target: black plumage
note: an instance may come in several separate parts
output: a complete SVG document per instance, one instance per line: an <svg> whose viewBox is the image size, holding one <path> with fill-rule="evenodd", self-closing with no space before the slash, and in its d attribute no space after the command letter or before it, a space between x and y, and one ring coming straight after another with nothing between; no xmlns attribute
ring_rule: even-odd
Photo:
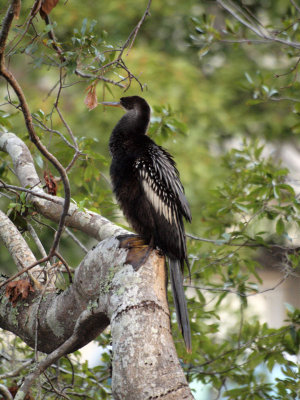
<svg viewBox="0 0 300 400"><path fill-rule="evenodd" d="M101 103L107 105L123 107L127 112L119 121L112 132L109 143L112 160L110 171L114 192L118 202L125 216L136 232L154 247L161 249L168 259L169 263L171 282L178 323L181 329L187 349L191 351L191 334L186 301L183 288L183 273L184 263L188 264L183 218L191 222L191 214L184 192L175 163L171 155L146 135L150 119L150 107L144 99L138 96L122 97L118 103Z"/></svg>

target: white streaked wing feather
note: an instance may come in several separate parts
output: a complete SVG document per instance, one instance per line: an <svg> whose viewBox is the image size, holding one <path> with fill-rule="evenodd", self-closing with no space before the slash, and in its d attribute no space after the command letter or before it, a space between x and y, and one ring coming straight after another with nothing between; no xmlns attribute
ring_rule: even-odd
<svg viewBox="0 0 300 400"><path fill-rule="evenodd" d="M135 161L135 166L139 172L144 190L149 200L159 214L164 216L171 224L174 223L178 226L178 216L177 212L179 204L186 219L191 220L189 206L184 194L184 190L179 178L179 175L174 162L171 157L160 147L155 147L155 149L149 149L149 158L146 163L142 158Z"/></svg>
<svg viewBox="0 0 300 400"><path fill-rule="evenodd" d="M140 175L142 179L142 185L146 195L148 199L153 206L156 211L161 215L171 224L176 223L174 224L178 225L176 215L172 206L165 201L162 200L162 197L157 194L157 186L154 180L150 178L146 171L140 171Z"/></svg>

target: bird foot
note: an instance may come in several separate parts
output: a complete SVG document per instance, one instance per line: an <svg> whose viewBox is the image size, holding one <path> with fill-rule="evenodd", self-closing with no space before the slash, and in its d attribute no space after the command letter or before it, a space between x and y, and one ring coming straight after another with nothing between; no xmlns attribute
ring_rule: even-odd
<svg viewBox="0 0 300 400"><path fill-rule="evenodd" d="M120 243L119 247L121 248L130 249L134 247L143 247L148 246L144 239L141 236L133 234L130 234L126 235L121 235L117 236L117 238Z"/></svg>
<svg viewBox="0 0 300 400"><path fill-rule="evenodd" d="M121 235L117 237L120 243L119 247L122 248L128 249L126 261L127 264L131 264L136 272L147 260L153 248L150 244L149 246L142 237L138 235Z"/></svg>

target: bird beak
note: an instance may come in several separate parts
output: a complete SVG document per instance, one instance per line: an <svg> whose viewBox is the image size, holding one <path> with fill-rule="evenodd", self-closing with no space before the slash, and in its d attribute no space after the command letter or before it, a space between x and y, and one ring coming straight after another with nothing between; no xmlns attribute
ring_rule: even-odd
<svg viewBox="0 0 300 400"><path fill-rule="evenodd" d="M120 102L101 102L98 104L101 104L105 106L107 106L118 107L123 108Z"/></svg>

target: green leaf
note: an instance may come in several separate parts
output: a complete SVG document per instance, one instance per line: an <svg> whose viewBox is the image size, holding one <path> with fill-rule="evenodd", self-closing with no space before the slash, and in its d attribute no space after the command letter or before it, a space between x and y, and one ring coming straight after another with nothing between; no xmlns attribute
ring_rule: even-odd
<svg viewBox="0 0 300 400"><path fill-rule="evenodd" d="M280 218L277 220L276 227L276 232L279 236L283 234L285 230L285 226L283 221L282 218Z"/></svg>

